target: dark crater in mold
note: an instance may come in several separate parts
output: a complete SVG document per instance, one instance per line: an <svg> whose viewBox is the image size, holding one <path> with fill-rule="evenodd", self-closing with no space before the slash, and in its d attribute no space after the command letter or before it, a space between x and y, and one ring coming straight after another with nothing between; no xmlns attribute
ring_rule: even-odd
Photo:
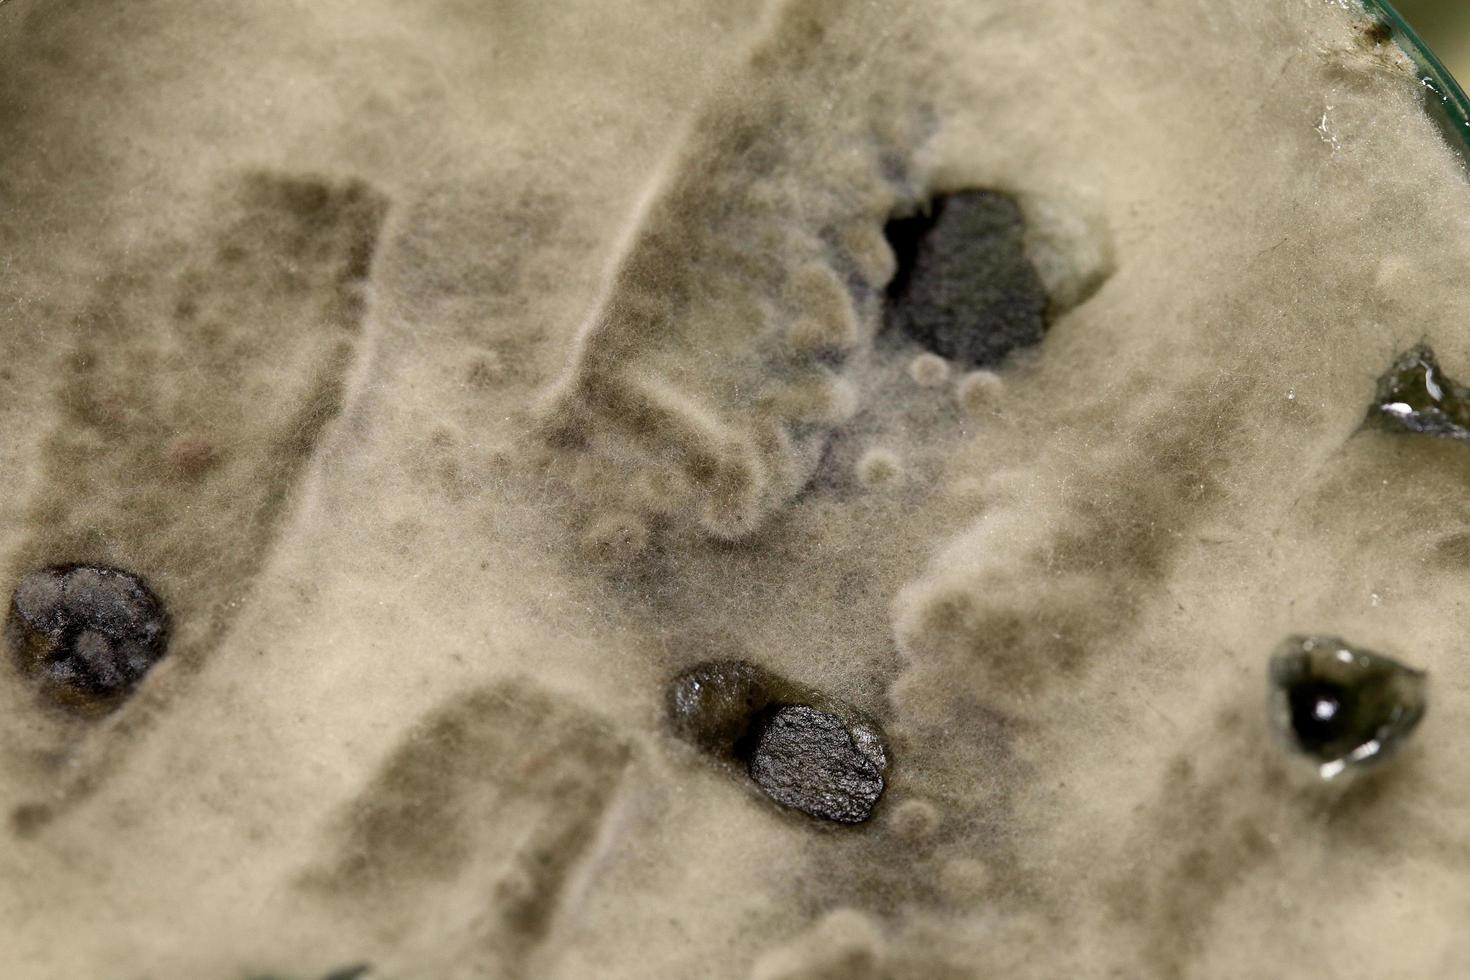
<svg viewBox="0 0 1470 980"><path fill-rule="evenodd" d="M859 824L870 818L885 788L888 754L886 739L877 724L851 706L794 683L744 660L725 660L701 664L675 678L669 687L668 706L671 724L676 734L730 767L743 767L754 784L772 800L811 816L843 824Z"/></svg>
<svg viewBox="0 0 1470 980"><path fill-rule="evenodd" d="M889 220L884 231L897 259L897 271L887 290L886 326L896 329L934 353L968 367L995 366L1016 349L1036 345L1046 332L1049 297L1039 275L1024 250L1025 221L1018 205L1011 196L992 190L966 190L934 197L923 213Z"/></svg>
<svg viewBox="0 0 1470 980"><path fill-rule="evenodd" d="M1444 375L1431 348L1422 342L1399 356L1387 372L1379 378L1373 402L1364 425L1387 431L1419 433L1470 441L1470 390Z"/></svg>
<svg viewBox="0 0 1470 980"><path fill-rule="evenodd" d="M1354 766L1379 761L1396 751L1420 722L1426 710L1426 675L1386 656L1351 646L1334 636L1296 636L1288 638L1272 659L1270 667L1270 703L1272 722L1285 744L1314 762L1323 778L1329 779Z"/></svg>
<svg viewBox="0 0 1470 980"><path fill-rule="evenodd" d="M121 702L165 653L170 625L162 602L140 577L123 570L104 566L60 565L34 570L21 578L14 589L6 630L12 656L22 673L36 682L46 700L80 714L101 714Z"/></svg>

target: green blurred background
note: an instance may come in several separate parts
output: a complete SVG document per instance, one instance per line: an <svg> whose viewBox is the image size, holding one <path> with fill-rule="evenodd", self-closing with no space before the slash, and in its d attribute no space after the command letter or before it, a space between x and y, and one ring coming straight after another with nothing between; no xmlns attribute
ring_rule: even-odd
<svg viewBox="0 0 1470 980"><path fill-rule="evenodd" d="M1422 37L1429 46L1442 60L1463 87L1470 86L1470 0L1391 0L1395 7Z"/></svg>

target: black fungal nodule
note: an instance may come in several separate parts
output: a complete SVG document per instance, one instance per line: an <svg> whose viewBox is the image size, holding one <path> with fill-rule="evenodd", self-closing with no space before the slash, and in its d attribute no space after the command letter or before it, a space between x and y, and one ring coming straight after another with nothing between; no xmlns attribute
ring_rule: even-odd
<svg viewBox="0 0 1470 980"><path fill-rule="evenodd" d="M670 720L676 734L732 767L742 764L755 786L776 802L818 818L850 825L869 820L884 789L889 756L879 727L850 706L793 683L747 661L727 660L702 664L674 678L669 690Z"/></svg>
<svg viewBox="0 0 1470 980"><path fill-rule="evenodd" d="M1470 391L1444 375L1431 348L1424 344L1419 344L1399 356L1389 370L1378 379L1376 394L1368 413L1367 424L1389 431L1420 433L1470 441Z"/></svg>
<svg viewBox="0 0 1470 980"><path fill-rule="evenodd" d="M1015 349L1036 345L1044 336L1049 297L1036 269L1024 251L1025 222L1018 204L1009 196L992 190L968 190L934 197L926 214L891 220L884 229L899 264L888 290L888 322L935 354L970 367L994 366Z"/></svg>
<svg viewBox="0 0 1470 980"><path fill-rule="evenodd" d="M168 621L162 602L138 576L116 568L81 565L63 565L39 569L22 576L14 590L6 629L12 655L22 672L37 683L46 699L79 713L96 714L115 707L166 652Z"/></svg>
<svg viewBox="0 0 1470 980"><path fill-rule="evenodd" d="M768 796L786 806L839 823L861 823L869 818L884 788L882 749L869 742L869 755L846 723L833 715L805 705L788 705L775 710L758 729L747 765L751 777Z"/></svg>
<svg viewBox="0 0 1470 980"><path fill-rule="evenodd" d="M1289 747L1313 761L1322 779L1331 779L1352 767L1382 760L1396 750L1416 727L1426 711L1426 675L1387 656L1353 647L1333 636L1296 636L1288 638L1272 659L1270 667L1270 708L1273 725Z"/></svg>

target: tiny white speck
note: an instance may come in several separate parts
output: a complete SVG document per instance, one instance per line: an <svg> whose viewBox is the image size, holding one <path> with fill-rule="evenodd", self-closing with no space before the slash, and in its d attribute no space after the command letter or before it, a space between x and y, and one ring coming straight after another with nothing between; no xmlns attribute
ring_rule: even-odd
<svg viewBox="0 0 1470 980"><path fill-rule="evenodd" d="M1340 147L1339 137L1334 130L1329 118L1330 113L1335 107L1327 104L1318 123L1314 128L1324 143L1328 144L1333 152L1337 152Z"/></svg>

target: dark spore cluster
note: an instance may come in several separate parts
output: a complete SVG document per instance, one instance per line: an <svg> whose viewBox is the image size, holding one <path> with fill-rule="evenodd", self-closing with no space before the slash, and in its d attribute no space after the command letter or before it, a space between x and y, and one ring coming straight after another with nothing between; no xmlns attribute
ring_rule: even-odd
<svg viewBox="0 0 1470 980"><path fill-rule="evenodd" d="M677 676L670 685L668 700L670 722L676 734L732 768L743 768L754 785L775 802L817 818L843 824L859 824L870 818L883 792L889 759L885 738L876 724L851 706L790 681L742 659L703 663Z"/></svg>
<svg viewBox="0 0 1470 980"><path fill-rule="evenodd" d="M23 576L14 588L6 629L12 656L20 670L37 684L45 700L81 714L97 714L112 709L131 692L166 651L170 624L163 603L139 576L117 568L89 565L58 565L38 569Z"/></svg>

